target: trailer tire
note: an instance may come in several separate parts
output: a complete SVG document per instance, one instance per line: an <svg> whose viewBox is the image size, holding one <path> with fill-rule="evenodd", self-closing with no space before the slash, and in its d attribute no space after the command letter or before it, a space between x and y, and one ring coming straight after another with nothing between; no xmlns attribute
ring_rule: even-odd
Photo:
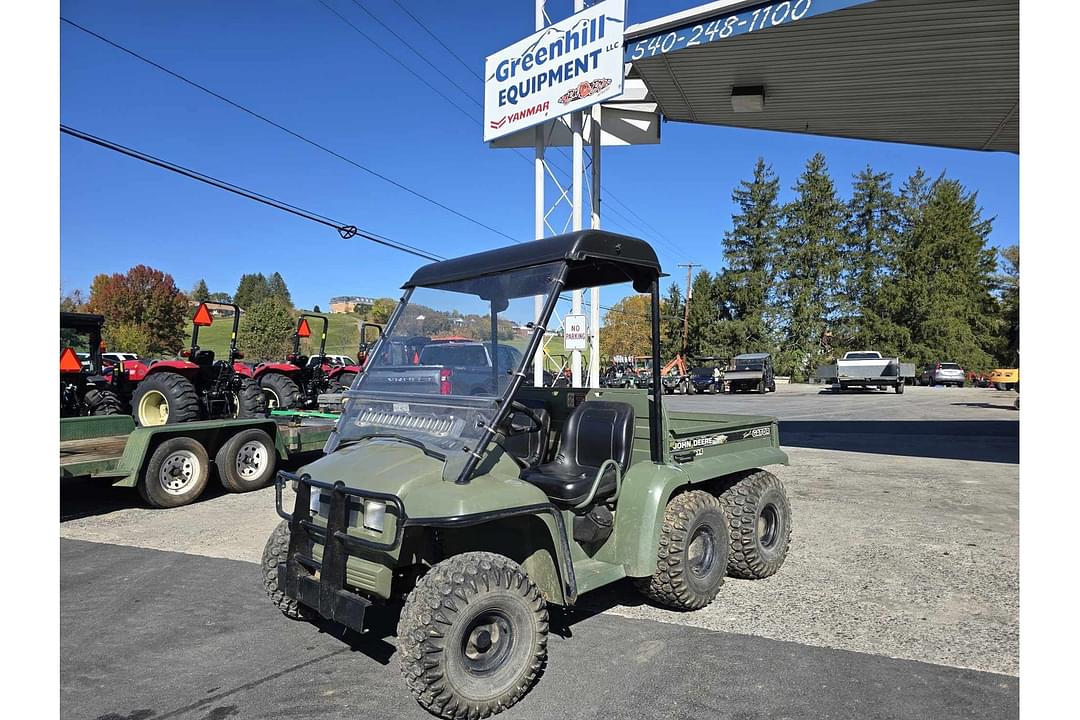
<svg viewBox="0 0 1080 720"><path fill-rule="evenodd" d="M655 602L674 609L695 610L707 606L717 595L726 574L730 544L726 520L719 501L715 496L700 490L692 490L675 496L668 502L660 536L655 573L651 577L638 579L636 583L639 590Z"/></svg>
<svg viewBox="0 0 1080 720"><path fill-rule="evenodd" d="M262 393L264 402L268 410L279 409L292 409L300 407L302 403L300 389L294 380L283 373L277 372L268 372L257 380Z"/></svg>
<svg viewBox="0 0 1080 720"><path fill-rule="evenodd" d="M262 557L263 585L273 604L287 617L294 620L305 620L312 616L310 612L296 600L287 596L279 586L278 564L286 562L290 543L290 532L288 522L282 520L271 533L265 545Z"/></svg>
<svg viewBox="0 0 1080 720"><path fill-rule="evenodd" d="M789 548L791 528L791 511L783 484L775 475L759 469L741 478L720 495L719 500L728 525L730 538L730 553L727 563L727 573L732 577L747 579L762 579L775 574L783 564Z"/></svg>
<svg viewBox="0 0 1080 720"><path fill-rule="evenodd" d="M209 473L209 456L204 447L193 438L181 436L166 439L159 444L152 454L138 483L139 493L145 501L157 508L171 508L189 504L200 496L208 483Z"/></svg>
<svg viewBox="0 0 1080 720"><path fill-rule="evenodd" d="M178 423L198 420L201 414L198 396L195 386L183 375L169 370L152 374L138 383L132 398L132 409L136 422L141 426L151 426Z"/></svg>
<svg viewBox="0 0 1080 720"><path fill-rule="evenodd" d="M122 404L120 398L113 390L109 389L90 388L85 392L84 401L87 408L88 415L93 416L104 416L121 414L122 410Z"/></svg>
<svg viewBox="0 0 1080 720"><path fill-rule="evenodd" d="M228 440L218 451L215 456L215 463L221 483L228 491L236 493L248 492L266 486L274 477L277 459L276 447L272 438L264 430L253 428L238 433Z"/></svg>
<svg viewBox="0 0 1080 720"><path fill-rule="evenodd" d="M262 390L257 382L251 378L243 377L240 382L240 389L234 394L235 410L234 417L244 419L267 417L269 414Z"/></svg>
<svg viewBox="0 0 1080 720"><path fill-rule="evenodd" d="M420 579L404 603L397 630L400 665L406 683L421 707L444 718L486 718L516 704L534 684L546 666L549 617L546 604L536 586L518 564L502 555L486 552L466 552L438 563Z"/></svg>

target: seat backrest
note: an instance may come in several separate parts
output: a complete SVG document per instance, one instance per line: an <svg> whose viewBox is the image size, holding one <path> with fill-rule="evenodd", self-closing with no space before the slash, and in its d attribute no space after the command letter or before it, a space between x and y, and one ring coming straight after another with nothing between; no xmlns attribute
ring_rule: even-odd
<svg viewBox="0 0 1080 720"><path fill-rule="evenodd" d="M598 468L606 459L613 459L625 474L629 464L634 440L635 416L633 407L627 403L607 401L588 401L580 404L571 412L564 425L559 454L577 466L585 468Z"/></svg>

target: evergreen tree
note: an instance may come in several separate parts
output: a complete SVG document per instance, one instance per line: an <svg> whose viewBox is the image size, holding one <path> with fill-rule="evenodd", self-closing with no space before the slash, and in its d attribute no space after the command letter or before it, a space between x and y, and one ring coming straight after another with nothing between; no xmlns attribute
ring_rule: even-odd
<svg viewBox="0 0 1080 720"><path fill-rule="evenodd" d="M190 294L191 299L196 302L201 303L209 301L211 296L207 285L204 279L200 279Z"/></svg>
<svg viewBox="0 0 1080 720"><path fill-rule="evenodd" d="M725 269L712 285L718 305L715 319L725 321L714 326L711 351L723 355L734 355L742 352L771 351L773 344L769 317L774 314L773 284L775 280L782 210L778 201L780 182L769 166L759 157L750 181L743 180L731 194L740 211L732 216L732 229L725 234L723 242Z"/></svg>
<svg viewBox="0 0 1080 720"><path fill-rule="evenodd" d="M1001 295L1001 313L1004 335L1003 349L999 354L1000 361L1007 367L1016 367L1019 362L1019 342L1020 338L1019 323L1019 245L1012 245L998 251L1003 262L1002 272L998 277L997 282Z"/></svg>
<svg viewBox="0 0 1080 720"><path fill-rule="evenodd" d="M274 272L268 282L268 291L270 296L279 299L282 303L291 308L293 307L291 295L283 278L278 272Z"/></svg>
<svg viewBox="0 0 1080 720"><path fill-rule="evenodd" d="M941 361L958 362L966 368L977 369L992 366L995 349L999 347L1001 326L998 306L993 296L996 253L986 246L992 221L982 219L975 193L968 193L959 182L942 178L928 184L920 171L907 182L902 193L902 231L897 253L896 273L890 293L892 319L910 334L900 354L919 364Z"/></svg>
<svg viewBox="0 0 1080 720"><path fill-rule="evenodd" d="M881 304L881 291L893 268L900 221L899 199L892 189L892 175L886 172L876 173L868 166L855 176L852 199L848 202L843 253L843 266L841 299L843 319L838 331L840 345L845 349L868 349L881 344L895 342L895 333L883 315L888 311Z"/></svg>
<svg viewBox="0 0 1080 720"><path fill-rule="evenodd" d="M785 225L780 235L781 245L776 257L779 266L778 289L783 337L777 363L779 372L801 379L813 372L814 366L832 352L832 331L839 317L839 288L845 207L838 198L823 155L819 153L810 159L794 188L797 197L784 209Z"/></svg>
<svg viewBox="0 0 1080 720"><path fill-rule="evenodd" d="M688 330L687 353L689 358L715 353L720 334L721 321L730 319L719 292L720 276L712 274L704 269L693 278L690 296L687 301L689 310L687 321Z"/></svg>
<svg viewBox="0 0 1080 720"><path fill-rule="evenodd" d="M662 336L661 351L664 357L670 359L682 351L683 343L683 325L684 303L682 293L677 282L672 282L669 286L667 296L662 299L662 313L660 321ZM601 333L601 341L603 341L603 333Z"/></svg>
<svg viewBox="0 0 1080 720"><path fill-rule="evenodd" d="M269 284L265 276L261 273L255 274L243 274L240 280L234 298L234 302L246 311L271 296Z"/></svg>

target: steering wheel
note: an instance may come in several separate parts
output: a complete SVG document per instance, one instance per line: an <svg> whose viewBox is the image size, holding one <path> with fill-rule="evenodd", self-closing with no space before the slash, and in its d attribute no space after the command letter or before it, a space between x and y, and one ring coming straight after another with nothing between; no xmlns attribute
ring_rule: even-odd
<svg viewBox="0 0 1080 720"><path fill-rule="evenodd" d="M521 432L539 432L543 430L544 426L542 421L533 409L518 401L514 400L511 403L511 410L516 413L520 412L532 421L532 427L526 429ZM506 419L510 422L510 416ZM511 430L513 429L511 422Z"/></svg>

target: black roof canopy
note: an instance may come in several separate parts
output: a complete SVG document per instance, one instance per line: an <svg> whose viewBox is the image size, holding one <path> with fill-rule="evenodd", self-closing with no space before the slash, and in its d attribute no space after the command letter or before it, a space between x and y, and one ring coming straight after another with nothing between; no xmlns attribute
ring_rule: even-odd
<svg viewBox="0 0 1080 720"><path fill-rule="evenodd" d="M569 270L564 291L615 284L631 281L639 292L647 292L651 283L662 274L656 254L648 243L640 239L607 231L590 229L578 231L424 265L404 284L402 288L429 287L561 261L569 263Z"/></svg>

